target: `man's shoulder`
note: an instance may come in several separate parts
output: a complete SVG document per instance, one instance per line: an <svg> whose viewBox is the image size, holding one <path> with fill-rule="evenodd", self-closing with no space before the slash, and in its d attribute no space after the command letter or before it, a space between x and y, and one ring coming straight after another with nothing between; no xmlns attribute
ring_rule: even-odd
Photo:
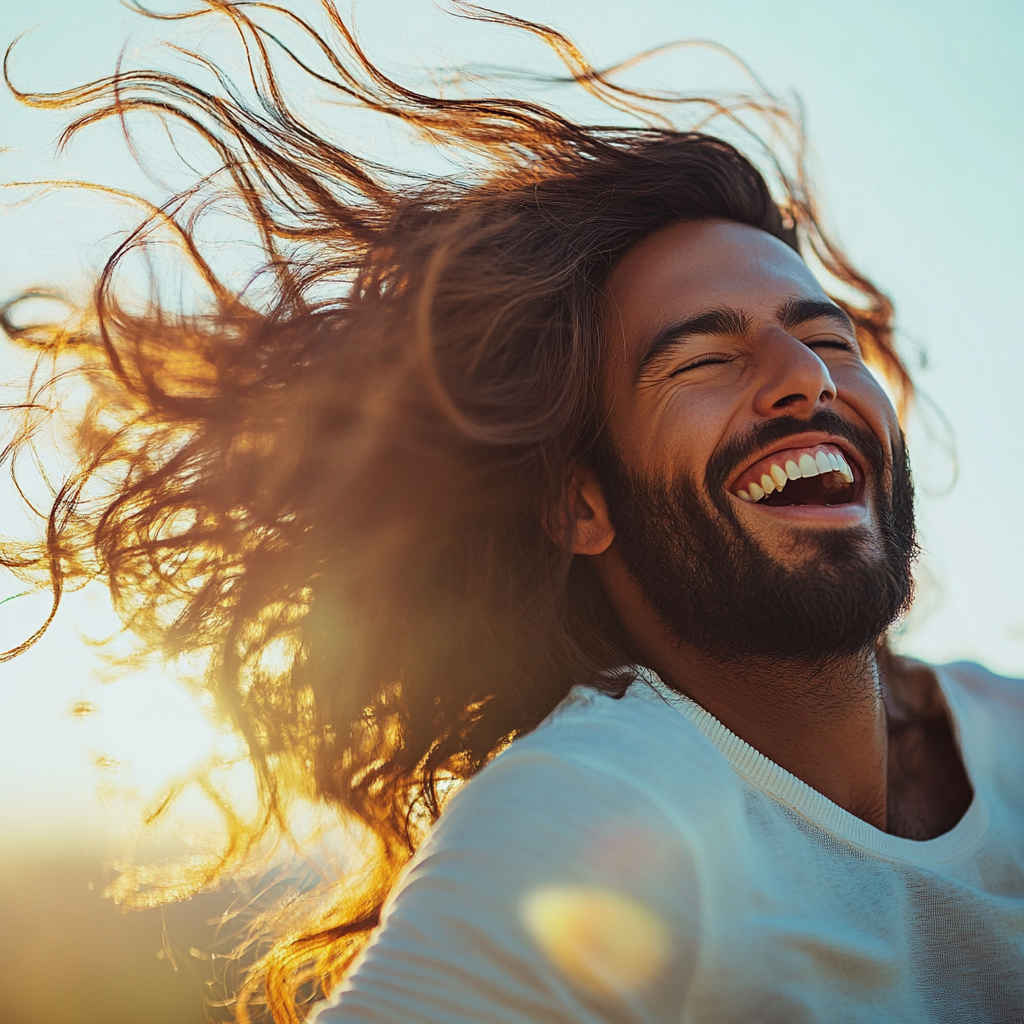
<svg viewBox="0 0 1024 1024"><path fill-rule="evenodd" d="M1024 679L1001 675L975 662L961 661L939 666L937 670L960 690L980 701L1008 705L1024 715Z"/></svg>
<svg viewBox="0 0 1024 1024"><path fill-rule="evenodd" d="M1000 675L975 662L961 661L942 664L931 664L916 658L892 654L885 663L885 674L890 695L898 705L918 718L944 717L947 712L945 705L951 702L955 716L993 713L1018 718L1024 714L1024 680Z"/></svg>
<svg viewBox="0 0 1024 1024"><path fill-rule="evenodd" d="M958 662L942 666L938 670L944 692L951 705L957 721L962 743L975 750L977 763L999 765L1013 773L1024 771L1024 750L1019 742L1024 730L1024 680L997 674L975 663Z"/></svg>
<svg viewBox="0 0 1024 1024"><path fill-rule="evenodd" d="M686 765L710 767L725 763L716 748L691 721L663 698L643 677L638 677L620 697L612 695L593 687L577 686L536 730L511 745L508 754L544 750L579 763L625 767L634 764L647 766L657 757L679 767Z"/></svg>
<svg viewBox="0 0 1024 1024"><path fill-rule="evenodd" d="M658 807L663 814L684 821L708 813L709 807L742 801L739 779L719 751L688 718L667 703L640 678L619 698L592 687L576 687L537 729L515 741L465 787L464 799L484 803L500 789L504 798L519 790L550 786L568 803L580 798L581 791L599 790L611 800L627 803L635 801Z"/></svg>
<svg viewBox="0 0 1024 1024"><path fill-rule="evenodd" d="M619 698L592 688L577 687L539 727L514 742L456 792L415 859L408 880L478 871L489 877L517 875L572 877L581 862L648 845L679 865L701 855L709 836L726 836L728 846L745 825L742 783L716 748L685 716L659 698L640 680Z"/></svg>

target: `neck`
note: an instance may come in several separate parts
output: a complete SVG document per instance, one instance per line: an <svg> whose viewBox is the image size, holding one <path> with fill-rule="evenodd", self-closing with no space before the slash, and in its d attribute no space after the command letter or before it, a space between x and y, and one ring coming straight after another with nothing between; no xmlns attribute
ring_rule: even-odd
<svg viewBox="0 0 1024 1024"><path fill-rule="evenodd" d="M888 825L888 728L874 649L817 663L771 658L720 661L679 643L644 601L614 550L595 558L595 565L611 604L642 660L672 687L692 698L751 746L849 812L883 831Z"/></svg>
<svg viewBox="0 0 1024 1024"><path fill-rule="evenodd" d="M873 650L818 663L759 658L722 663L679 645L650 652L647 660L667 684L690 697L751 746L849 812L883 831L887 826L888 734L886 712Z"/></svg>

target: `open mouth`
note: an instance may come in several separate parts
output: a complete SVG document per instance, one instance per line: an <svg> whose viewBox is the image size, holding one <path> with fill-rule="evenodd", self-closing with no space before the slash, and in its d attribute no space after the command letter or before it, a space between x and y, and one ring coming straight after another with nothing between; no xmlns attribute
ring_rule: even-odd
<svg viewBox="0 0 1024 1024"><path fill-rule="evenodd" d="M809 505L829 506L850 504L857 499L859 486L850 462L840 448L833 444L819 444L811 446L790 448L771 453L743 471L730 487L730 492L745 502L776 506Z"/></svg>

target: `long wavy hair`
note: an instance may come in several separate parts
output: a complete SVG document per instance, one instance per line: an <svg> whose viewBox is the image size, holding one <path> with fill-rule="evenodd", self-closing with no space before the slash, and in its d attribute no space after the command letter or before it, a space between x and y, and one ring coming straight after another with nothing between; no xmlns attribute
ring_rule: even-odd
<svg viewBox="0 0 1024 1024"><path fill-rule="evenodd" d="M574 83L614 109L613 125L580 124L536 102L495 96L443 98L406 88L374 66L335 7L323 0L326 31L273 4L204 0L204 10L179 17L227 19L238 30L252 79L241 86L217 71L209 90L168 72L120 69L111 77L56 94L13 90L29 106L82 110L61 140L100 120L152 113L210 144L221 168L150 212L109 257L87 307L61 329L20 322L15 301L2 312L6 333L85 379L93 397L75 423L72 466L54 487L38 544L9 541L0 548L2 565L52 592L54 613L66 587L104 580L124 621L148 648L205 658L205 684L246 741L259 782L260 810L254 818L233 816L229 843L196 884L207 885L245 861L267 830L285 826L292 796L309 796L360 827L366 856L255 964L235 1009L244 1020L264 1001L280 1023L300 1020L311 995L331 989L378 920L382 901L449 794L512 740L536 727L577 683L623 692L631 652L587 565L552 541L544 522L568 514L567 483L572 467L586 463L601 433L602 287L616 260L642 237L671 222L721 217L765 230L803 254L854 321L866 355L905 399L911 384L892 340L892 306L824 232L807 182L799 124L766 92L726 101L643 92L619 85L556 30L464 5L460 15L532 34L553 48ZM303 70L338 98L409 126L457 168L439 178L398 172L311 127L286 99L275 60ZM117 276L128 255L146 252L160 274L154 239L169 232L203 282L208 300L196 311L140 300ZM244 213L263 246L263 271L243 288L216 271L195 228L195 211L217 202ZM41 383L21 406L15 437L2 454L12 464L32 445L49 413ZM316 65L264 24L271 15L315 54ZM37 641L45 625L8 656Z"/></svg>

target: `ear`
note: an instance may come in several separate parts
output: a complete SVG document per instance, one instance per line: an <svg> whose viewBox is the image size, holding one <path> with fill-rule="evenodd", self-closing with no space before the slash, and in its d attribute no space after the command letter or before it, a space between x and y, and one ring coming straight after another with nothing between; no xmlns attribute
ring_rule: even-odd
<svg viewBox="0 0 1024 1024"><path fill-rule="evenodd" d="M580 468L574 472L569 484L568 501L572 521L557 532L557 536L548 528L555 542L569 547L574 554L597 555L606 551L615 538L615 531L609 518L607 506L600 484L592 470Z"/></svg>

